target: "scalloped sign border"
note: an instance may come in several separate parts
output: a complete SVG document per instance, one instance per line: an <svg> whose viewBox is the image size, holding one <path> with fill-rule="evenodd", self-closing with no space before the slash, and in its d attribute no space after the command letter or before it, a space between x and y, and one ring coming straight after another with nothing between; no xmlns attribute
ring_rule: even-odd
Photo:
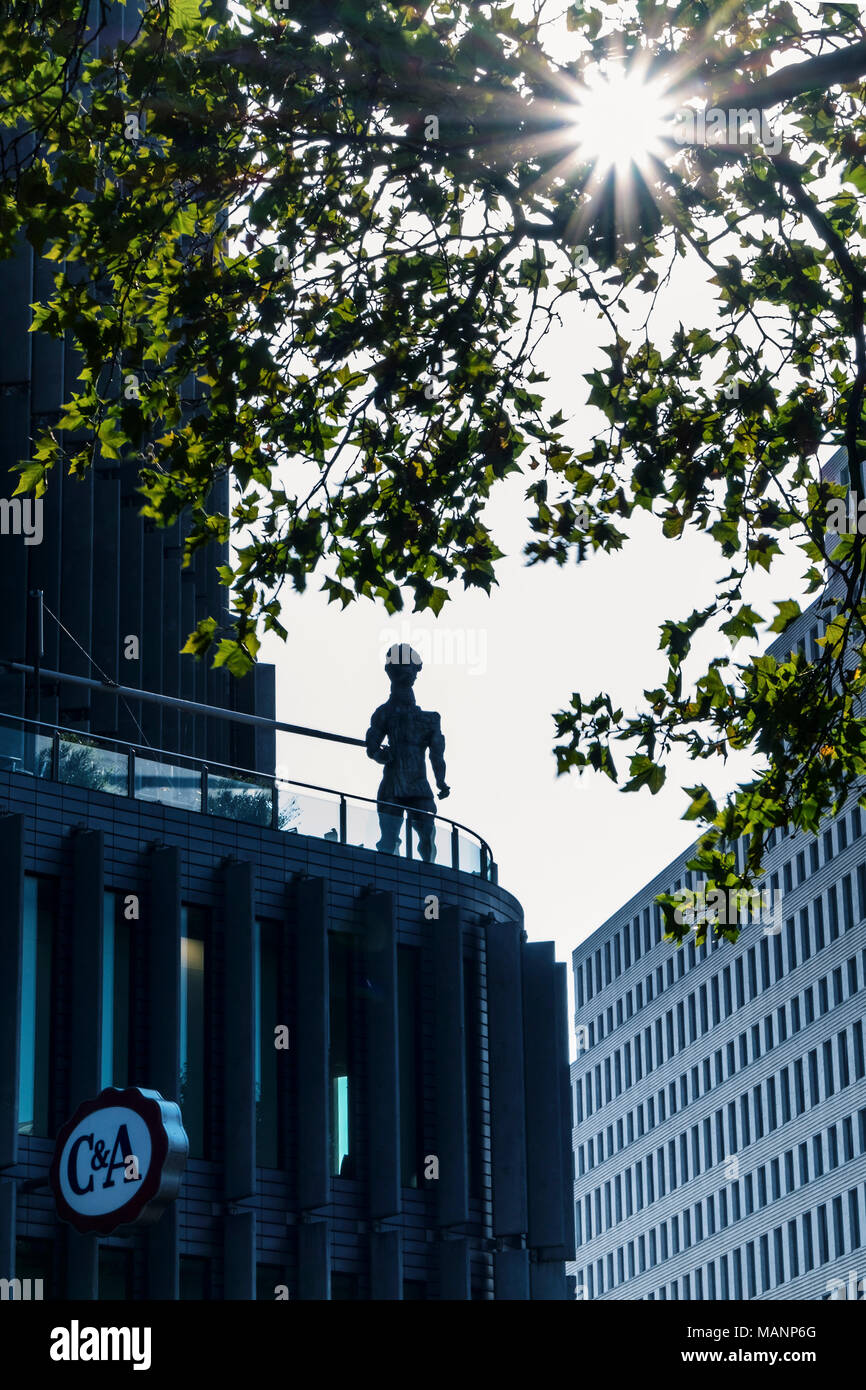
<svg viewBox="0 0 866 1390"><path fill-rule="evenodd" d="M133 1087L122 1089L110 1087L103 1090L96 1098L83 1102L58 1131L49 1177L59 1217L81 1233L110 1234L120 1227L156 1222L167 1204L177 1197L189 1152L189 1141L183 1126L180 1108L175 1102L166 1100L156 1091ZM61 1180L63 1165L68 1165L70 1155L68 1148L71 1137L86 1119L108 1109L128 1110L143 1123L150 1138L150 1160L128 1200L110 1211L88 1213L77 1209L67 1200Z"/></svg>

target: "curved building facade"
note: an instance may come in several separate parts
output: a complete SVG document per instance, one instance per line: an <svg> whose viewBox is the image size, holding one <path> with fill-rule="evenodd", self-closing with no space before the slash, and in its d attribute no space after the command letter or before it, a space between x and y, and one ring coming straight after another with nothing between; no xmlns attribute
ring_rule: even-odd
<svg viewBox="0 0 866 1390"><path fill-rule="evenodd" d="M578 1050L572 1071L574 1109L576 1270L577 1296L588 1299L712 1300L866 1298L866 1058L863 1050L866 967L866 815L855 798L816 835L773 833L758 905L736 904L741 932L736 944L710 936L700 948L692 937L679 949L663 938L657 894L702 892L687 864L694 850L686 850L575 950L573 956ZM822 618L815 603L768 650L779 658L794 648L815 660Z"/></svg>
<svg viewBox="0 0 866 1390"><path fill-rule="evenodd" d="M338 813L332 831L311 836L71 783L92 780L72 758L28 772L12 759L0 774L0 958L0 1278L41 1280L45 1297L387 1299L564 1298L572 1235L565 966L555 962L552 944L527 942L519 903L485 876L341 843ZM47 1178L57 1129L82 1101L110 1085L147 1087L179 1102L191 1149L179 1196L152 1226L102 1238L77 1232L58 1220Z"/></svg>

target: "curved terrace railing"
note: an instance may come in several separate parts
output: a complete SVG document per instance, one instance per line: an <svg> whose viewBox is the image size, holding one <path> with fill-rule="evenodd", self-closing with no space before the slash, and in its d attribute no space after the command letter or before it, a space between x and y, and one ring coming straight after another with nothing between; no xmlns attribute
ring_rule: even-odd
<svg viewBox="0 0 866 1390"><path fill-rule="evenodd" d="M292 782L211 762L0 714L0 768L76 786L183 809L378 851L379 821L376 800L310 784ZM475 874L496 883L496 868L488 844L472 831L449 818L412 812L434 823L434 859L437 864ZM417 857L417 844L404 817L397 853L409 858Z"/></svg>

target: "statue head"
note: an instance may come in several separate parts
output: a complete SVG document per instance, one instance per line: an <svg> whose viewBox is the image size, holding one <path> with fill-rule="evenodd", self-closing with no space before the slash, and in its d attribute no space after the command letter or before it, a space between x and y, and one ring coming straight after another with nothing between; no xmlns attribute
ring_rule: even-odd
<svg viewBox="0 0 866 1390"><path fill-rule="evenodd" d="M392 691L409 690L413 684L422 666L421 656L407 643L400 643L392 646L385 655L385 670L391 683Z"/></svg>

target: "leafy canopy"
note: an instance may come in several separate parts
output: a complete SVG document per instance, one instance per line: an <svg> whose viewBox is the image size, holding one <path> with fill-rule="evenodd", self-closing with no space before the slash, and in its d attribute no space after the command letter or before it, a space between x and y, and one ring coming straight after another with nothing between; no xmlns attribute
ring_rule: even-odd
<svg viewBox="0 0 866 1390"><path fill-rule="evenodd" d="M363 597L440 612L454 580L489 591L501 553L483 517L492 490L512 473L526 475L530 564L579 562L592 551L620 549L635 510L650 511L673 543L689 529L714 540L724 572L713 604L662 625L666 680L628 715L610 694L573 698L556 717L558 771L592 768L618 780L617 746L629 761L625 789L660 789L675 745L698 761L752 747L761 769L719 808L702 782L690 789L687 815L703 831L694 867L724 888L753 882L772 826L815 828L866 771L866 728L860 710L866 559L859 534L827 553L827 506L842 491L818 479L817 444L846 443L854 477L864 449L864 112L862 83L836 62L866 38L857 4L653 2L571 5L566 20L582 56L562 65L547 50L551 5L302 0L231 12L209 3L91 6L53 0L6 6L1 21L0 255L12 255L22 236L56 271L52 292L33 311L36 330L75 341L83 368L61 414L21 463L20 490L44 491L56 466L82 476L97 458L138 462L146 515L162 523L188 518L187 552L241 533L231 564L220 567L238 619L231 631L204 620L184 648L242 673L256 657L262 630L280 632L280 592L318 575L333 602ZM679 146L633 181L627 207L615 180L574 152L574 106L585 74L605 63L643 61L685 101L694 96L746 106L779 56L831 65L818 88L776 99L771 114L786 136L778 154L755 144ZM817 660L734 659L733 647L764 621L743 598L749 570L771 567L789 537L802 546L813 592L835 576L827 636ZM601 425L594 439L577 438L538 365L539 345L574 300L608 333L605 368L582 373ZM681 319L672 335L656 325L685 263L703 264L714 302L676 300ZM684 672L695 634L717 623L726 649L702 672ZM214 481L228 475L234 487L230 516L209 507ZM771 630L782 633L800 608L783 595ZM749 864L738 874L730 845L749 836Z"/></svg>

